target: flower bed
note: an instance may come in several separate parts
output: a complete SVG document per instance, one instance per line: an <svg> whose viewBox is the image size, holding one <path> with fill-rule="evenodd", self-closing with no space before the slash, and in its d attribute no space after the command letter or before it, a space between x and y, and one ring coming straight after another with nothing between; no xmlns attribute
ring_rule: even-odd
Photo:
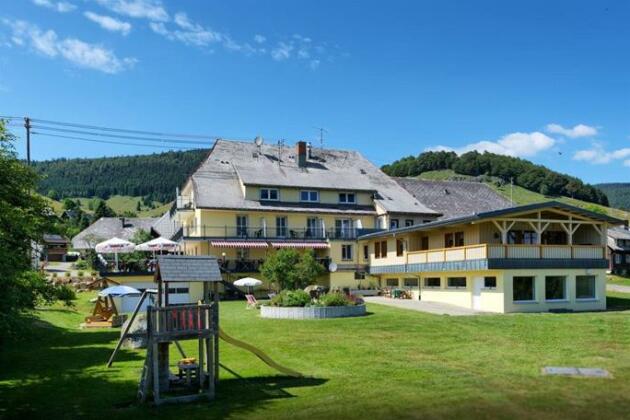
<svg viewBox="0 0 630 420"><path fill-rule="evenodd" d="M296 307L261 306L260 311L261 317L265 318L284 319L320 319L329 318L352 317L366 315L366 308L364 304L358 305L336 306L318 306Z"/></svg>

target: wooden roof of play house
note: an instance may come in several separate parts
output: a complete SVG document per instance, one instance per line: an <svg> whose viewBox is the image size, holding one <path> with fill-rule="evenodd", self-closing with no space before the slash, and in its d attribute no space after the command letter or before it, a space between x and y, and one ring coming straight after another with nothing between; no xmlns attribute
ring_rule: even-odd
<svg viewBox="0 0 630 420"><path fill-rule="evenodd" d="M157 257L158 264L156 271L156 280L160 280L164 282L218 282L222 280L220 269L216 257L210 256L167 255Z"/></svg>

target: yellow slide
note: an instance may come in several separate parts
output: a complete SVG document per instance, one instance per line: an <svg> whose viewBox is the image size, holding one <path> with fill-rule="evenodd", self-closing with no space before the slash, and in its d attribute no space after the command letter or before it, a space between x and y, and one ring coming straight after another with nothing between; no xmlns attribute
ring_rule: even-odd
<svg viewBox="0 0 630 420"><path fill-rule="evenodd" d="M254 354L266 364L272 368L288 376L299 378L304 376L300 373L280 365L274 361L265 353L261 350L249 344L242 341L236 339L226 334L223 330L219 328L219 337L230 344L248 351Z"/></svg>

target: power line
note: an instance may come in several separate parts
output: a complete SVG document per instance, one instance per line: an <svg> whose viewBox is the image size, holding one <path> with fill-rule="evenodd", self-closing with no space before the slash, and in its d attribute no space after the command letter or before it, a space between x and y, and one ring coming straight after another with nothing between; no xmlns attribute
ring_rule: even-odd
<svg viewBox="0 0 630 420"><path fill-rule="evenodd" d="M34 118L30 120L36 123L40 123L56 125L93 130L139 134L145 135L174 137L185 138L210 139L214 139L221 136L190 134L167 133L146 131L125 129L90 125L55 121L51 120L37 119Z"/></svg>
<svg viewBox="0 0 630 420"><path fill-rule="evenodd" d="M62 128L50 127L39 125L32 125L32 128L37 129L51 131L85 135L112 138L127 139L145 141L168 143L195 144L204 145L209 146L208 142L195 141L191 140L166 139L160 138L155 138L110 134L68 129Z"/></svg>
<svg viewBox="0 0 630 420"><path fill-rule="evenodd" d="M112 144L130 146L148 147L164 149L172 149L177 148L181 150L191 150L196 149L192 147L180 146L174 146L170 147L168 146L145 144L124 142L120 142L97 139L90 139L78 137L62 135L32 131L31 134L36 135L50 137L69 139L74 140L91 142L98 143Z"/></svg>

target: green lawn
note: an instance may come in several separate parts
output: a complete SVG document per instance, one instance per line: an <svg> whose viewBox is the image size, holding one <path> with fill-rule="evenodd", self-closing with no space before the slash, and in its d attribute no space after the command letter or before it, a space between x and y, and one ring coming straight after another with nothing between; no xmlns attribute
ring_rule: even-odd
<svg viewBox="0 0 630 420"><path fill-rule="evenodd" d="M609 284L613 284L626 286L630 286L630 278L614 275L608 275L607 278L607 283Z"/></svg>
<svg viewBox="0 0 630 420"><path fill-rule="evenodd" d="M83 294L76 311L57 307L40 311L30 338L19 342L3 343L0 353L0 418L44 416L50 418L83 416L106 418L149 418L159 416L175 418L362 418L424 417L433 418L471 417L478 418L623 418L630 409L630 294L610 294L609 306L626 312L567 314L529 314L464 317L438 316L374 305L369 306L370 315L362 318L314 321L264 320L257 317L256 311L245 310L245 302L224 302L221 307L222 327L229 334L259 346L279 362L308 375L306 379L282 378L249 353L225 344L221 345L221 362L239 377L222 369L217 401L156 408L136 405L134 401L144 351L124 351L112 369L105 369L104 365L115 343L119 331L81 331L76 328L88 309L87 299L93 295ZM540 368L547 365L607 368L614 376L613 380L540 376ZM185 345L192 354L193 341Z"/></svg>

